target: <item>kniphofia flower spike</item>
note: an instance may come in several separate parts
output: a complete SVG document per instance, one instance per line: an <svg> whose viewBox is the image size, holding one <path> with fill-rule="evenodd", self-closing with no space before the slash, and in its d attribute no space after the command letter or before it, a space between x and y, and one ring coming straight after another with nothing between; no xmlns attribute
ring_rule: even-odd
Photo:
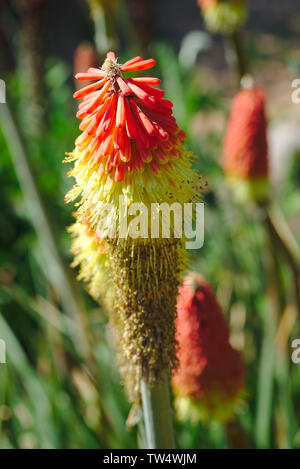
<svg viewBox="0 0 300 469"><path fill-rule="evenodd" d="M253 87L240 90L234 99L225 138L224 151L224 169L228 180L240 196L252 197L256 200L265 200L268 194L269 180L268 145L267 144L267 122L265 112L265 98L264 91L258 87Z"/></svg>
<svg viewBox="0 0 300 469"><path fill-rule="evenodd" d="M224 316L212 290L210 286L201 275L191 274L186 277L180 292L177 303L176 336L179 345L178 354L179 365L178 370L173 377L173 385L176 396L176 406L181 418L203 419L214 418L222 422L231 420L244 393L245 377L245 370L243 361L239 353L230 346L229 339L229 329Z"/></svg>
<svg viewBox="0 0 300 469"><path fill-rule="evenodd" d="M158 88L160 80L154 77L129 77L125 74L151 69L156 62L152 59L144 60L138 56L121 65L110 51L101 68L91 68L85 73L78 73L76 79L93 82L73 94L76 99L81 99L77 116L82 120L80 127L82 134L77 138L75 149L66 161L76 161L69 174L75 177L76 183L67 195L66 200L71 201L81 196L76 212L77 228L73 229L76 257L85 273L92 262L85 263L84 244L81 225L88 225L90 232L96 233L98 241L103 247L114 285L115 308L114 321L119 327L118 335L120 355L127 365L127 376L133 376L135 382L127 385L132 400L138 394L138 384L142 375L148 383L156 383L162 371L176 365L174 324L177 290L186 261L183 239L161 237L161 233L154 239L147 230L147 236L131 238L127 233L121 235L119 224L113 238L109 236L110 229L122 217L121 208L128 215L134 202L143 203L150 214L151 204L178 203L183 207L184 203L200 201L201 195L201 178L192 167L192 154L186 150L183 143L186 135L179 128L172 114L172 103L164 97L164 91ZM110 204L111 210L107 213L106 204Z"/></svg>

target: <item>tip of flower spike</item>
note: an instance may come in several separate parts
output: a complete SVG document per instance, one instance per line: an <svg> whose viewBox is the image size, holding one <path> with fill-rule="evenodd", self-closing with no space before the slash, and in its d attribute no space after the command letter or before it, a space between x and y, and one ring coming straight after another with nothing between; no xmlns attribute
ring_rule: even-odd
<svg viewBox="0 0 300 469"><path fill-rule="evenodd" d="M112 60L115 61L117 60L116 57L115 53L111 51L107 53L107 58Z"/></svg>
<svg viewBox="0 0 300 469"><path fill-rule="evenodd" d="M103 78L104 76L121 77L123 72L147 70L155 65L155 60L153 59L144 60L138 56L128 61L121 65L117 61L116 55L112 52L108 52L105 60L101 68L91 68L85 73L77 73L74 77L78 80L83 80L88 81ZM149 84L154 85L159 84L160 80L155 78L144 78L146 85L148 80L150 80ZM143 83L143 77L139 80Z"/></svg>
<svg viewBox="0 0 300 469"><path fill-rule="evenodd" d="M125 177L126 173L145 170L146 164L153 173L158 173L161 169L161 162L167 163L180 156L185 135L179 129L175 119L172 115L172 102L164 98L164 91L155 87L161 83L157 77L146 77L128 78L124 76L127 72L145 70L154 66L156 60L150 59L144 60L140 55L120 65L116 56L113 52L109 52L101 68L90 67L87 72L75 75L77 79L91 81L88 85L73 94L75 99L83 99L76 114L82 121L79 127L83 132L80 138L76 142L78 153L84 152L89 163L89 167L101 164L98 175L109 174L114 181L119 182Z"/></svg>
<svg viewBox="0 0 300 469"><path fill-rule="evenodd" d="M121 67L118 63L116 59L117 58L111 58L113 57L107 55L107 57L104 62L101 68L104 72L106 77L110 77L115 78L122 75L121 71Z"/></svg>

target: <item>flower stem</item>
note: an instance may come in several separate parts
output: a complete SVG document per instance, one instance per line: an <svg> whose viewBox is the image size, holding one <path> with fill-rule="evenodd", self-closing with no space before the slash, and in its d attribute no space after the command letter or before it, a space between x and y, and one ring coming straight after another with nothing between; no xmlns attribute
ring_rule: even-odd
<svg viewBox="0 0 300 469"><path fill-rule="evenodd" d="M282 253L285 258L287 263L289 266L292 273L294 286L294 294L296 306L300 316L300 286L299 282L300 264L300 249L289 228L281 214L272 207L268 207L266 210L265 224L269 232L269 236L273 238L275 244Z"/></svg>
<svg viewBox="0 0 300 469"><path fill-rule="evenodd" d="M243 42L243 35L241 30L236 30L232 35L232 39L233 47L235 52L236 60L236 66L240 81L242 79L244 75L248 72L248 67L244 49Z"/></svg>
<svg viewBox="0 0 300 469"><path fill-rule="evenodd" d="M272 405L274 394L275 364L275 340L278 321L283 312L285 305L285 293L280 273L280 266L276 238L272 223L270 221L267 207L262 206L264 213L264 222L267 238L266 275L268 280L267 297L268 297L267 308L264 315L264 325L263 340L260 361L258 379L258 389L256 427L256 443L259 448L268 448L271 444L271 427Z"/></svg>
<svg viewBox="0 0 300 469"><path fill-rule="evenodd" d="M277 321L277 313L272 307L269 300L268 307L264 313L263 324L263 339L260 356L258 373L257 396L257 403L255 425L255 433L256 447L266 449L270 447L271 441L272 404L273 403L274 393L275 356L274 345L276 335Z"/></svg>
<svg viewBox="0 0 300 469"><path fill-rule="evenodd" d="M149 386L143 378L141 381L141 387L142 401L147 449L174 449L175 445L172 414L170 399L169 372L165 372L162 381L153 387Z"/></svg>

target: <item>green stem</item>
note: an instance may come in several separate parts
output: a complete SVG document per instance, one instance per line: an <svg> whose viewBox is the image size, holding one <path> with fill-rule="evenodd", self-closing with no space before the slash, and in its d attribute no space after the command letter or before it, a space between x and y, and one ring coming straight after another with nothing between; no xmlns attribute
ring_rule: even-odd
<svg viewBox="0 0 300 469"><path fill-rule="evenodd" d="M268 245L268 255L266 259L266 276L269 282L268 289L268 307L264 315L264 320L263 341L259 367L258 386L257 412L256 425L256 440L258 448L269 448L271 443L271 436L272 406L274 389L275 367L275 341L278 319L282 313L285 303L285 296L283 287L280 276L279 267L278 254L275 236L267 215L264 220L267 235Z"/></svg>
<svg viewBox="0 0 300 469"><path fill-rule="evenodd" d="M278 394L280 417L280 426L277 433L277 442L280 449L292 449L292 436L295 431L296 433L297 424L295 421L295 415L292 402L290 398L291 394L290 365L290 361L289 354L284 350L276 350L276 376L278 384Z"/></svg>
<svg viewBox="0 0 300 469"><path fill-rule="evenodd" d="M298 311L299 316L300 314L300 286L299 282L300 266L300 251L299 247L290 230L287 224L283 218L280 213L273 208L268 210L268 221L273 232L279 247L285 257L286 261L290 268L292 272L294 285L294 292L296 304Z"/></svg>
<svg viewBox="0 0 300 469"><path fill-rule="evenodd" d="M269 234L269 237L272 238L275 246L274 250L277 257L277 247L283 255L292 273L294 286L294 294L296 306L298 311L298 315L300 315L300 285L299 281L300 277L300 250L298 245L291 232L289 227L282 216L280 212L273 207L263 207L265 219L265 224Z"/></svg>
<svg viewBox="0 0 300 469"><path fill-rule="evenodd" d="M243 76L247 74L248 70L248 67L244 49L243 42L243 35L241 30L236 30L232 35L232 39L233 47L235 52L236 60L236 66L237 72L239 76L239 82L243 77Z"/></svg>
<svg viewBox="0 0 300 469"><path fill-rule="evenodd" d="M146 438L147 449L174 449L175 445L172 412L170 398L169 373L166 372L161 382L153 387L149 386L143 378L141 381L141 386L142 402L144 417L145 434Z"/></svg>
<svg viewBox="0 0 300 469"><path fill-rule="evenodd" d="M257 394L257 408L255 430L256 444L258 448L269 448L271 441L271 430L272 408L274 385L274 366L275 356L274 345L276 334L277 319L270 307L265 312L264 316L263 335L263 340L259 366Z"/></svg>
<svg viewBox="0 0 300 469"><path fill-rule="evenodd" d="M270 279L270 289L269 289L272 302L274 309L278 314L278 318L280 317L284 310L286 303L285 293L284 288L282 281L277 246L277 240L276 233L272 224L269 219L268 212L266 212L265 225L266 231L268 238L270 255L269 270L268 276Z"/></svg>

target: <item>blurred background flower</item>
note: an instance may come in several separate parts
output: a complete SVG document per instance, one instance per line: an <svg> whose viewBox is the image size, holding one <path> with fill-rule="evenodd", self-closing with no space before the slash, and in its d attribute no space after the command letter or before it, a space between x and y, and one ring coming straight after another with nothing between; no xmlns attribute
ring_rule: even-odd
<svg viewBox="0 0 300 469"><path fill-rule="evenodd" d="M268 195L268 167L267 128L265 110L264 93L262 89L257 88L241 89L234 99L226 133L224 151L225 155L224 160L224 169L227 176L238 191L238 186L242 189L242 184L247 198L266 199Z"/></svg>
<svg viewBox="0 0 300 469"><path fill-rule="evenodd" d="M229 339L229 329L215 297L209 285L202 276L195 274L190 274L185 279L180 291L177 304L178 317L176 323L177 338L179 347L178 352L179 368L174 374L173 383L177 397L177 404L179 415L183 420L185 411L192 418L205 420L212 418L225 422L231 419L245 389L245 371L243 362L239 353L230 346Z"/></svg>
<svg viewBox="0 0 300 469"><path fill-rule="evenodd" d="M232 33L243 25L246 20L247 14L245 0L198 0L198 3L201 9L208 29L213 32L224 33Z"/></svg>

